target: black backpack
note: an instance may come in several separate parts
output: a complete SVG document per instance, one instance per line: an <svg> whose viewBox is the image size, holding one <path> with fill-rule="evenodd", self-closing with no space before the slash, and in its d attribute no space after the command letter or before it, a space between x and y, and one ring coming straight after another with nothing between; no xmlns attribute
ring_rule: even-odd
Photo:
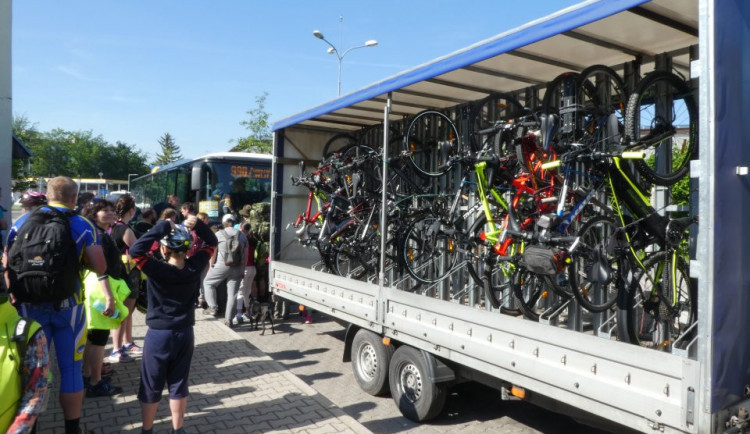
<svg viewBox="0 0 750 434"><path fill-rule="evenodd" d="M225 265L230 266L245 265L241 264L242 254L242 244L239 239L240 235L240 231L238 229L233 236L229 236L226 230L222 229L223 232L226 239L225 246Z"/></svg>
<svg viewBox="0 0 750 434"><path fill-rule="evenodd" d="M53 207L36 208L20 228L8 253L8 266L10 285L10 291L20 302L59 302L73 295L78 287L80 280L80 265L75 241L72 236L69 217L75 215L72 211L63 212Z"/></svg>

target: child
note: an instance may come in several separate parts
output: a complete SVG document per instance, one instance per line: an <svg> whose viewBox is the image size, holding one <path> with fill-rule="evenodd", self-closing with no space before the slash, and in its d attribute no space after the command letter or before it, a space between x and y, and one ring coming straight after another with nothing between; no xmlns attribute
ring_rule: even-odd
<svg viewBox="0 0 750 434"><path fill-rule="evenodd" d="M206 266L217 245L217 238L209 228L195 216L189 216L185 221L185 227L176 225L170 220L161 220L129 249L135 264L148 276L147 285L148 309L146 316L147 332L144 343L140 386L138 396L142 409L142 433L151 433L165 381L169 388L173 432L184 433L183 423L188 393L188 378L194 346L194 302L198 295L202 271ZM199 251L189 258L185 256L193 243L189 229L194 229L205 244ZM166 263L148 256L148 252L155 241L159 241L161 251Z"/></svg>

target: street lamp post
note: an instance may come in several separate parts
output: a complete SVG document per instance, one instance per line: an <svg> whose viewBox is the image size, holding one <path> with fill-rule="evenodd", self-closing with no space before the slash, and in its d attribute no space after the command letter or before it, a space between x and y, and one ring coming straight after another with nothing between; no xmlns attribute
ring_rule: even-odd
<svg viewBox="0 0 750 434"><path fill-rule="evenodd" d="M373 47L379 44L377 40L370 40L366 41L363 45L352 47L341 53L339 51L331 42L326 39L322 33L318 30L314 30L313 35L317 38L327 43L331 47L326 51L330 54L336 54L338 61L338 94L340 97L341 91L341 84L342 62L345 56L350 52L358 48Z"/></svg>
<svg viewBox="0 0 750 434"><path fill-rule="evenodd" d="M132 174L128 174L127 179L127 188L129 194L130 192L130 184L131 176L138 176L138 174L134 173Z"/></svg>

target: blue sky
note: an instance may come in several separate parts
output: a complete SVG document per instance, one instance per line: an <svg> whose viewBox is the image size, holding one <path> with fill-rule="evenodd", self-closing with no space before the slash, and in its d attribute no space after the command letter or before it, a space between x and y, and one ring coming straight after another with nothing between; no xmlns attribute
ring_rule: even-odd
<svg viewBox="0 0 750 434"><path fill-rule="evenodd" d="M120 140L153 155L160 150L157 141L164 132L172 134L186 158L229 149L229 140L248 134L239 122L247 118L246 112L255 106L256 97L267 91L266 110L274 121L337 97L337 57L326 53L327 45L311 34L318 28L341 52L375 38L379 46L351 51L343 61L342 94L580 2L576 0L479 0L468 2L433 0L383 0L376 2L333 0L306 1L194 0L68 0L17 0L13 2L13 113L25 116L40 129L91 130L111 143Z"/></svg>

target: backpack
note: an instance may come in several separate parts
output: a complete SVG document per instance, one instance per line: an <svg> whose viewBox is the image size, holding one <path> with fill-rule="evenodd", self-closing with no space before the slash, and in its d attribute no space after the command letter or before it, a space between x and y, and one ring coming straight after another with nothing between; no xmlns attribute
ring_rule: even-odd
<svg viewBox="0 0 750 434"><path fill-rule="evenodd" d="M47 302L60 302L73 295L80 285L80 265L76 244L71 231L69 217L75 215L72 211L63 212L53 207L40 207L33 212L20 228L8 253L8 266L10 285L10 290L19 301L32 303Z"/></svg>
<svg viewBox="0 0 750 434"><path fill-rule="evenodd" d="M242 246L240 240L240 231L237 230L233 236L228 236L226 230L222 229L226 239L225 246L225 265L230 266L243 265L245 264L241 264L242 260Z"/></svg>
<svg viewBox="0 0 750 434"><path fill-rule="evenodd" d="M258 238L260 240L268 242L270 238L270 220L271 204L267 202L257 202L259 203L252 204L249 213L248 220L251 224L254 233Z"/></svg>
<svg viewBox="0 0 750 434"><path fill-rule="evenodd" d="M0 304L0 326L4 332L0 336L0 390L3 390L3 395L0 399L0 432L6 431L14 421L23 392L22 383L22 366L24 362L29 341L41 328L40 324L35 321L20 317L14 308L10 304L8 300Z"/></svg>
<svg viewBox="0 0 750 434"><path fill-rule="evenodd" d="M266 265L267 260L269 255L269 248L268 243L262 240L259 240L254 253L254 257L256 268Z"/></svg>

